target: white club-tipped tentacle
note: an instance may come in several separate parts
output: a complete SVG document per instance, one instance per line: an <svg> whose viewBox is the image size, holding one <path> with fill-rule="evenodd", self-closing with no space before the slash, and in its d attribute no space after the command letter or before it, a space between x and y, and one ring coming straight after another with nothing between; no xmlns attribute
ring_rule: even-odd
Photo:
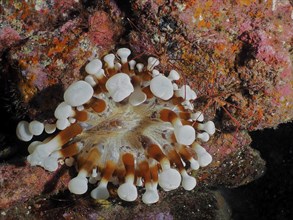
<svg viewBox="0 0 293 220"><path fill-rule="evenodd" d="M185 109L192 110L194 109L194 107L192 103L188 100L186 100L181 103Z"/></svg>
<svg viewBox="0 0 293 220"><path fill-rule="evenodd" d="M93 95L94 92L92 86L86 82L82 80L75 82L68 87L64 94L64 99L66 103L74 107L82 105L89 101Z"/></svg>
<svg viewBox="0 0 293 220"><path fill-rule="evenodd" d="M104 57L104 61L107 63L108 67L109 68L113 69L115 66L114 62L115 58L115 55L113 54L108 54Z"/></svg>
<svg viewBox="0 0 293 220"><path fill-rule="evenodd" d="M152 79L150 83L150 89L151 91L155 96L164 100L166 100L170 99L173 95L174 94L172 82L166 77L160 74Z"/></svg>
<svg viewBox="0 0 293 220"><path fill-rule="evenodd" d="M96 168L95 170L94 168L95 172L93 172L89 179L89 183L93 184L97 183L97 181L101 180L101 173L96 172Z"/></svg>
<svg viewBox="0 0 293 220"><path fill-rule="evenodd" d="M176 90L175 94L177 97L181 97L186 100L193 100L197 98L197 96L195 92L195 91L192 90L189 85L183 85L180 89Z"/></svg>
<svg viewBox="0 0 293 220"><path fill-rule="evenodd" d="M87 75L89 76L86 76L84 80L88 83L93 87L97 85L96 81L95 81L93 76L91 75Z"/></svg>
<svg viewBox="0 0 293 220"><path fill-rule="evenodd" d="M92 171L91 176L93 177L97 177L98 176L97 169L95 167Z"/></svg>
<svg viewBox="0 0 293 220"><path fill-rule="evenodd" d="M83 111L84 110L84 106L82 105L78 106L76 108L77 111Z"/></svg>
<svg viewBox="0 0 293 220"><path fill-rule="evenodd" d="M155 77L161 74L160 73L158 70L154 69L153 71L152 69L152 77Z"/></svg>
<svg viewBox="0 0 293 220"><path fill-rule="evenodd" d="M208 141L210 137L208 133L207 132L203 132L201 133L197 132L197 138L204 142L207 142Z"/></svg>
<svg viewBox="0 0 293 220"><path fill-rule="evenodd" d="M46 123L44 127L45 128L45 132L48 134L51 134L55 132L56 130L56 124L52 124Z"/></svg>
<svg viewBox="0 0 293 220"><path fill-rule="evenodd" d="M196 179L193 177L189 175L188 174L186 171L187 170L183 170L181 171L182 181L182 187L186 190L190 191L190 190L194 189L194 188L196 185Z"/></svg>
<svg viewBox="0 0 293 220"><path fill-rule="evenodd" d="M29 129L30 133L36 136L37 136L43 133L44 129L44 124L38 121L35 120L29 123Z"/></svg>
<svg viewBox="0 0 293 220"><path fill-rule="evenodd" d="M151 204L155 203L159 200L159 196L158 191L155 183L155 187L152 183L146 183L145 186L146 191L145 192L142 197L142 201L146 204Z"/></svg>
<svg viewBox="0 0 293 220"><path fill-rule="evenodd" d="M206 152L205 148L204 148L199 144L196 142L195 141L192 145L192 149L198 154L205 153Z"/></svg>
<svg viewBox="0 0 293 220"><path fill-rule="evenodd" d="M136 186L133 184L134 178L135 177L131 177L127 176L124 183L121 185L119 187L117 191L118 196L123 200L126 201L130 202L136 200L136 199L138 195Z"/></svg>
<svg viewBox="0 0 293 220"><path fill-rule="evenodd" d="M60 130L64 130L66 128L70 125L70 121L69 123L68 119L64 118L60 119L58 119L56 123L56 127Z"/></svg>
<svg viewBox="0 0 293 220"><path fill-rule="evenodd" d="M158 59L154 57L149 57L148 59L147 70L152 71L154 67L156 67L160 63Z"/></svg>
<svg viewBox="0 0 293 220"><path fill-rule="evenodd" d="M57 170L58 166L58 159L62 156L59 151L56 151L54 152L43 161L43 167L47 170L52 172Z"/></svg>
<svg viewBox="0 0 293 220"><path fill-rule="evenodd" d="M127 63L129 63L129 66L130 70L134 70L136 62L135 60L131 60Z"/></svg>
<svg viewBox="0 0 293 220"><path fill-rule="evenodd" d="M80 170L77 176L69 181L68 186L69 191L75 194L79 194L77 195L83 194L87 191L88 187L88 181L86 177L87 177L87 172L83 170Z"/></svg>
<svg viewBox="0 0 293 220"><path fill-rule="evenodd" d="M69 117L68 119L69 123L73 124L74 123L76 122L76 119L72 117Z"/></svg>
<svg viewBox="0 0 293 220"><path fill-rule="evenodd" d="M68 157L70 158L66 158L65 161L66 166L70 167L74 165L75 159L72 157Z"/></svg>
<svg viewBox="0 0 293 220"><path fill-rule="evenodd" d="M178 72L174 70L171 70L168 76L168 78L172 81L181 79L180 78L180 76Z"/></svg>
<svg viewBox="0 0 293 220"><path fill-rule="evenodd" d="M136 67L138 71L138 72L142 72L144 67L145 66L141 63L137 63L136 66Z"/></svg>
<svg viewBox="0 0 293 220"><path fill-rule="evenodd" d="M201 111L197 111L197 112L191 114L191 119L195 121L202 122L204 120L204 116L202 112Z"/></svg>
<svg viewBox="0 0 293 220"><path fill-rule="evenodd" d="M28 146L28 150L29 154L32 154L38 145L42 144L42 142L40 141L34 141Z"/></svg>
<svg viewBox="0 0 293 220"><path fill-rule="evenodd" d="M102 69L101 70L97 72L94 76L98 79L100 79L104 77L105 77L105 71L106 70Z"/></svg>
<svg viewBox="0 0 293 220"><path fill-rule="evenodd" d="M74 115L74 112L71 105L70 105L65 102L61 102L57 107L55 110L54 114L55 118L60 119L65 119L69 117Z"/></svg>
<svg viewBox="0 0 293 220"><path fill-rule="evenodd" d="M208 165L212 162L212 157L202 146L195 142L196 143L193 143L192 147L196 153L198 158L198 162L201 167L204 167Z"/></svg>
<svg viewBox="0 0 293 220"><path fill-rule="evenodd" d="M159 185L166 191L174 190L174 189L178 188L181 182L181 176L179 172L175 169L170 167L170 163L169 161L165 159L161 164L162 170L159 174Z"/></svg>
<svg viewBox="0 0 293 220"><path fill-rule="evenodd" d="M133 93L129 96L129 103L133 106L137 106L143 103L147 99L147 95L143 92L142 91L140 88L141 87L136 87L138 88L135 88Z"/></svg>
<svg viewBox="0 0 293 220"><path fill-rule="evenodd" d="M115 63L115 65L114 66L116 71L122 70L121 69L122 65L119 63Z"/></svg>
<svg viewBox="0 0 293 220"><path fill-rule="evenodd" d="M137 177L136 184L135 185L140 187L144 185L143 184L142 177Z"/></svg>
<svg viewBox="0 0 293 220"><path fill-rule="evenodd" d="M33 166L40 165L40 166L44 166L44 162L49 155L55 151L59 150L67 141L77 134L81 133L81 127L78 125L73 125L73 127L69 130L62 132L64 131L61 132L53 138L46 139L40 144L36 146L34 151L27 158L28 162Z"/></svg>
<svg viewBox="0 0 293 220"><path fill-rule="evenodd" d="M29 128L29 123L26 121L20 121L17 126L16 130L16 134L19 139L26 142L30 141L32 139L33 135L30 131Z"/></svg>
<svg viewBox="0 0 293 220"><path fill-rule="evenodd" d="M100 59L94 59L90 61L85 67L85 71L89 74L93 75L97 73L102 67L102 63Z"/></svg>
<svg viewBox="0 0 293 220"><path fill-rule="evenodd" d="M198 170L200 166L199 162L193 158L192 158L188 161L190 162L190 166L192 170Z"/></svg>
<svg viewBox="0 0 293 220"><path fill-rule="evenodd" d="M129 55L131 54L131 51L127 48L121 48L117 50L117 54L120 58L122 63L125 64L123 63L127 63Z"/></svg>
<svg viewBox="0 0 293 220"><path fill-rule="evenodd" d="M202 130L206 132L210 135L213 135L215 132L215 126L214 122L210 121L207 122L202 124L200 123L199 123L197 128L200 130Z"/></svg>
<svg viewBox="0 0 293 220"><path fill-rule="evenodd" d="M134 90L134 88L131 82L131 80L129 76L127 74L123 73L118 73L108 79L105 86L111 96L115 102L119 102L121 101L130 95Z"/></svg>
<svg viewBox="0 0 293 220"><path fill-rule="evenodd" d="M175 137L178 143L181 144L185 145L189 145L193 143L196 137L195 131L193 127L189 125L175 125L174 130Z"/></svg>
<svg viewBox="0 0 293 220"><path fill-rule="evenodd" d="M198 154L198 160L199 164L201 167L205 167L211 163L212 161L212 157L207 151L206 153L200 154Z"/></svg>
<svg viewBox="0 0 293 220"><path fill-rule="evenodd" d="M91 191L91 197L95 199L104 199L104 200L109 198L110 195L108 190L107 187L108 181L102 180L99 183L99 184L95 189Z"/></svg>
<svg viewBox="0 0 293 220"><path fill-rule="evenodd" d="M30 150L34 150L33 151L27 158L28 162L33 166L39 165L44 167L44 161L48 158L51 153L57 150L61 147L58 138L53 138L52 140L46 143L43 142L39 144L36 146L32 146Z"/></svg>
<svg viewBox="0 0 293 220"><path fill-rule="evenodd" d="M174 92L176 90L178 90L178 85L176 83L172 83L173 88Z"/></svg>

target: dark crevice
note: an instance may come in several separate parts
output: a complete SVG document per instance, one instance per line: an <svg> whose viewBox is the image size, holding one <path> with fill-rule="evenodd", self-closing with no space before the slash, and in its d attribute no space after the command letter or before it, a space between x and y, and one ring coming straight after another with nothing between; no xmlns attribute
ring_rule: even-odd
<svg viewBox="0 0 293 220"><path fill-rule="evenodd" d="M279 125L278 129L266 129L262 131L255 131L250 133L253 140L252 147L260 151L262 157L266 162L266 172L262 177L251 183L235 189L225 189L222 192L232 210L232 220L256 219L260 220L273 219L279 220L292 219L293 215L292 207L293 205L293 198L290 196L293 192L292 186L293 184L293 140L292 136L293 132L293 123Z"/></svg>
<svg viewBox="0 0 293 220"><path fill-rule="evenodd" d="M250 60L255 59L256 52L255 48L251 45L247 43L244 43L239 54L238 53L235 60L236 62L236 66L245 66Z"/></svg>
<svg viewBox="0 0 293 220"><path fill-rule="evenodd" d="M131 4L129 0L117 0L114 2L118 5L119 9L125 13L126 17L133 17L133 13L131 9Z"/></svg>

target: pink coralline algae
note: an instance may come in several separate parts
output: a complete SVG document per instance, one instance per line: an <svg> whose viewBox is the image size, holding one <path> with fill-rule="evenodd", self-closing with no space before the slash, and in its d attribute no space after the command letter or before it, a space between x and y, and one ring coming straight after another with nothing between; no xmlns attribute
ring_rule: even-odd
<svg viewBox="0 0 293 220"><path fill-rule="evenodd" d="M290 53L292 34L292 27L291 16L292 8L288 2L276 1L270 1L262 2L240 0L236 2L208 1L173 2L169 4L164 4L160 1L138 1L133 4L135 9L141 10L136 12L141 20L141 24L148 25L146 32L138 23L139 31L134 30L131 34L131 42L138 53L156 53L166 60L184 70L185 74L189 77L195 87L199 88L199 105L208 103L221 111L224 120L222 122L226 129L235 129L243 128L251 130L278 125L282 121L288 121L292 116L292 94L283 96L279 89L281 85L292 83L293 77L291 73L287 78L282 77L282 72L292 73L292 65ZM141 35L150 37L149 41L140 42ZM154 12L149 8L161 8ZM209 97L200 94L209 93ZM171 13L167 16L163 15L167 12ZM145 13L150 15L145 17ZM183 64L180 60L184 59Z"/></svg>
<svg viewBox="0 0 293 220"><path fill-rule="evenodd" d="M18 42L21 38L18 32L14 29L10 27L5 27L1 29L0 30L0 52L1 52L6 48L10 47Z"/></svg>
<svg viewBox="0 0 293 220"><path fill-rule="evenodd" d="M80 6L78 2L79 1L73 0L54 0L53 6L55 10L59 12L60 13L68 13L68 11L69 11L76 8L76 7Z"/></svg>
<svg viewBox="0 0 293 220"><path fill-rule="evenodd" d="M115 26L114 22L111 21L109 16L106 12L102 11L98 11L89 17L89 37L94 44L97 45L104 45L106 44L111 45L113 44L118 31L116 26Z"/></svg>

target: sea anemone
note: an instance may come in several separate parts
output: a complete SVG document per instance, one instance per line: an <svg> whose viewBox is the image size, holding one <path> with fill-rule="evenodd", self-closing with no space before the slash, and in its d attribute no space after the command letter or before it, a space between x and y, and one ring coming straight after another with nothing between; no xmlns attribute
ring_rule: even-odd
<svg viewBox="0 0 293 220"><path fill-rule="evenodd" d="M203 112L194 111L192 102L197 98L196 93L187 85L177 86L180 82L180 74L173 69L167 75L160 73L156 68L160 61L153 57L149 57L146 65L129 59L131 52L128 48L120 48L116 54L108 54L101 60L97 58L92 60L84 67L88 75L82 80L75 82L68 87L64 94L64 101L57 106L54 114L57 120L55 124L44 123L37 121L28 122L24 121L19 122L16 131L18 138L24 141L30 141L34 135L40 135L44 131L49 134L55 133L56 128L60 131L54 136L50 136L42 142L34 141L29 145L28 150L30 154L27 159L32 166L41 166L49 171L55 171L58 167L58 162L63 161L68 165L75 165L79 174L68 183L69 190L75 194L84 194L88 189L88 183L95 184L99 181L97 187L91 191L91 196L95 199L107 199L110 195L107 187L109 182L119 186L117 192L118 196L124 201L135 201L138 196L137 186L146 188L141 200L147 204L155 203L159 200L158 185L165 191L174 190L181 185L186 190L192 190L196 185L196 179L187 172L209 165L213 158L200 144L209 140L210 136L215 133L215 127L212 121L204 122Z"/></svg>

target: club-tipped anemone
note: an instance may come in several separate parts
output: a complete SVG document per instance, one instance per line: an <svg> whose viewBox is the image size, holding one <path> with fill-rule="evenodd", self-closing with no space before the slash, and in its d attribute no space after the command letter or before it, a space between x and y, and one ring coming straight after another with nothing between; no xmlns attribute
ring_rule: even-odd
<svg viewBox="0 0 293 220"><path fill-rule="evenodd" d="M28 146L29 155L26 160L33 166L40 166L49 171L55 171L60 168L60 163L77 168L78 174L69 181L68 188L73 194L85 194L88 190L88 184L97 185L90 194L93 199L107 199L112 196L107 184L117 185L117 194L120 199L130 202L139 199L137 187L143 187L142 201L147 204L152 204L158 202L160 188L166 191L175 190L181 186L186 190L192 190L196 185L196 179L188 172L206 166L212 162L212 157L201 144L209 140L216 130L213 121L204 122L203 112L193 110L193 102L196 102L196 92L187 85L182 85L179 72L172 70L168 73L162 72L158 69L160 63L157 58L151 57L144 63L138 63L132 58L131 51L126 48L120 48L116 54L108 54L101 58L95 58L85 65L85 71L88 75L82 80L75 82L68 87L64 94L64 100L55 108L54 115L56 119L55 123L33 121L29 123L21 120L15 130L19 140L28 141L44 132L51 135L43 141L34 141Z"/></svg>

